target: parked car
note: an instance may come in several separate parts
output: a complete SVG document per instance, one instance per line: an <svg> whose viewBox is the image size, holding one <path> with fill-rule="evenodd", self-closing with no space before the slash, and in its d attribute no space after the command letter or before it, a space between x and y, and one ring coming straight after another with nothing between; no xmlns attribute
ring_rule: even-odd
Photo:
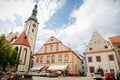
<svg viewBox="0 0 120 80"><path fill-rule="evenodd" d="M96 80L102 80L102 77L100 73L99 72L95 72L97 73L94 73L93 78Z"/></svg>
<svg viewBox="0 0 120 80"><path fill-rule="evenodd" d="M47 76L46 72L40 72L39 75L40 76L44 77Z"/></svg>
<svg viewBox="0 0 120 80"><path fill-rule="evenodd" d="M55 71L55 73L51 73L50 76L51 77L58 77L58 75Z"/></svg>

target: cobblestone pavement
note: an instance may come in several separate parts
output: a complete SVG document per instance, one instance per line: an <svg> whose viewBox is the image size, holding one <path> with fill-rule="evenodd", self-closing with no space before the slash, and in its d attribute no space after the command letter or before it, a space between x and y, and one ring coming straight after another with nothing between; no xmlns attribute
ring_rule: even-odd
<svg viewBox="0 0 120 80"><path fill-rule="evenodd" d="M33 80L95 80L91 77L58 77L54 78L46 77L33 77Z"/></svg>

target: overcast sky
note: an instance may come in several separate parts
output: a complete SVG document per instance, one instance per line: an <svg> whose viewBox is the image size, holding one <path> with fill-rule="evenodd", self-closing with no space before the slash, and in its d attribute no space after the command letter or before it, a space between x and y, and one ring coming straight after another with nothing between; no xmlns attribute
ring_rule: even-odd
<svg viewBox="0 0 120 80"><path fill-rule="evenodd" d="M78 54L82 54L87 46L91 37L94 31L95 32L96 31L101 34L101 36L107 40L109 36L116 36L120 35L120 0L0 0L0 34L6 34L6 35L12 31L15 32L17 31L21 33L23 29L24 22L29 18L36 3L38 4L38 15L37 13L38 22L40 23L39 26L37 37L36 46L35 51L38 51L47 40L52 36L56 37L58 40L62 41L65 45L69 47Z"/></svg>

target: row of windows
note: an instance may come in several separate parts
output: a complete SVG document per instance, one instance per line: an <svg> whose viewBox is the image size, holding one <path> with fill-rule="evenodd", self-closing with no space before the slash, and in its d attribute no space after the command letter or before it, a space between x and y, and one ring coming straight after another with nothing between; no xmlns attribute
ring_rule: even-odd
<svg viewBox="0 0 120 80"><path fill-rule="evenodd" d="M54 60L57 59L59 60L57 61L62 61L63 58L62 55L58 55L58 58L54 56L56 55L50 55L52 56L47 55L49 56L46 56L46 62L49 63L50 63L51 60L52 63L56 61ZM41 56L39 58L38 56L36 60L37 64L38 62L42 63L43 62L43 58L45 57ZM65 58L65 61L68 61L68 55L66 54L64 58Z"/></svg>
<svg viewBox="0 0 120 80"><path fill-rule="evenodd" d="M109 61L113 61L114 60L114 56L112 55L108 55L108 57ZM96 56L96 62L101 62L102 60L101 61L101 56ZM88 57L88 62L93 62L93 57Z"/></svg>
<svg viewBox="0 0 120 80"><path fill-rule="evenodd" d="M95 73L95 67L94 66L90 66L89 69L90 74L91 73ZM110 69L110 72L113 73L114 73L114 69Z"/></svg>
<svg viewBox="0 0 120 80"><path fill-rule="evenodd" d="M109 46L104 46L105 49L109 48L107 47ZM90 48L88 49L91 51L94 49Z"/></svg>

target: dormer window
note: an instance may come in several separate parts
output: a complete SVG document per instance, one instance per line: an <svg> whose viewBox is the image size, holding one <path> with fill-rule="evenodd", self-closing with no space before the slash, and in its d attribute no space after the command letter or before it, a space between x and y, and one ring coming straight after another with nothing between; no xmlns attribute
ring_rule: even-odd
<svg viewBox="0 0 120 80"><path fill-rule="evenodd" d="M24 39L27 39L27 36L25 36Z"/></svg>

